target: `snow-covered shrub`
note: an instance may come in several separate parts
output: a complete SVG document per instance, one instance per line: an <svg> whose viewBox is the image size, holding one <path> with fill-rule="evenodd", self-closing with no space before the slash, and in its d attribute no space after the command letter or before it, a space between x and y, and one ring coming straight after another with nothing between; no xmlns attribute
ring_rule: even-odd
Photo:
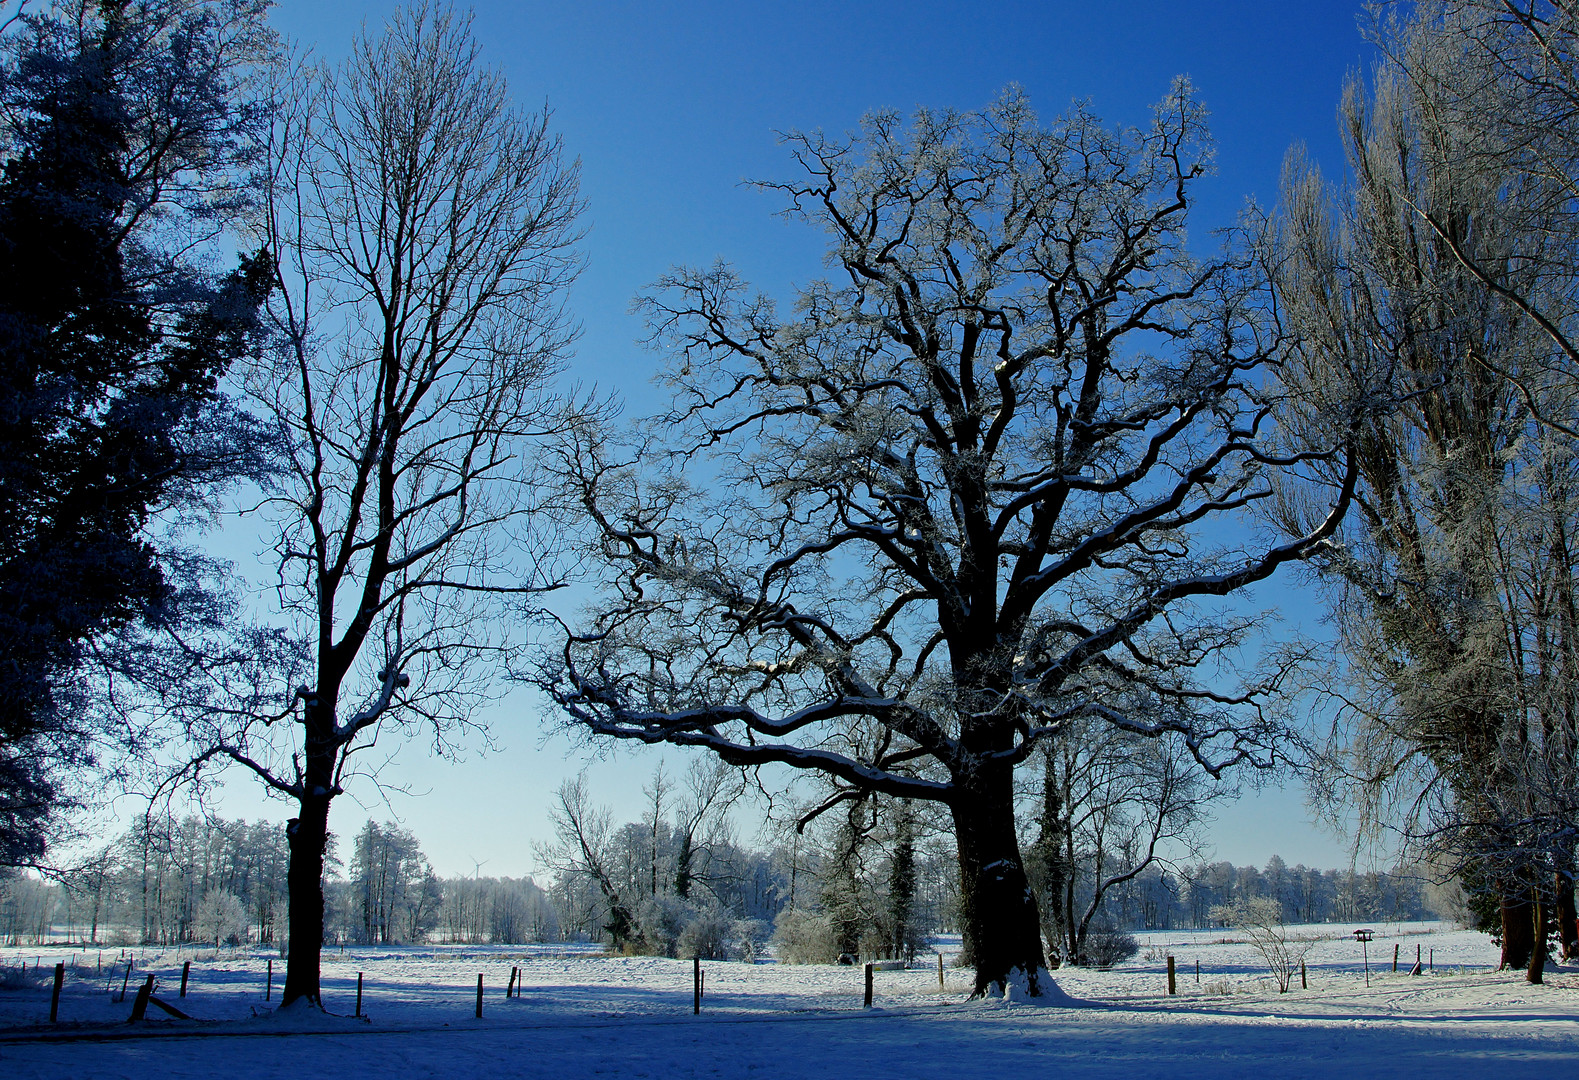
<svg viewBox="0 0 1579 1080"><path fill-rule="evenodd" d="M679 944L684 928L696 915L694 905L673 895L647 896L637 906L635 913L635 934L630 945L630 952L675 957L679 955Z"/></svg>
<svg viewBox="0 0 1579 1080"><path fill-rule="evenodd" d="M25 970L21 964L15 967L8 966L0 967L0 990L27 990L36 989L52 982L53 975L50 971L47 980L39 964Z"/></svg>
<svg viewBox="0 0 1579 1080"><path fill-rule="evenodd" d="M826 915L795 908L783 910L776 919L773 938L779 962L791 964L832 964L838 959L838 950L834 925Z"/></svg>
<svg viewBox="0 0 1579 1080"><path fill-rule="evenodd" d="M677 945L679 958L729 959L735 919L718 905L707 905L694 908L692 916L680 933Z"/></svg>
<svg viewBox="0 0 1579 1080"><path fill-rule="evenodd" d="M210 890L200 901L195 918L195 927L200 940L214 942L217 948L221 943L238 944L246 942L249 926L247 913L240 899L233 894L222 890Z"/></svg>
<svg viewBox="0 0 1579 1080"><path fill-rule="evenodd" d="M748 963L753 962L763 953L771 936L771 927L762 919L743 919L735 922L732 929L733 948L737 959Z"/></svg>
<svg viewBox="0 0 1579 1080"><path fill-rule="evenodd" d="M1290 936L1282 922L1280 902L1270 898L1259 897L1211 908L1210 914L1213 919L1232 926L1241 931L1267 964L1281 994L1288 991L1293 974L1298 971L1306 954L1314 942L1310 937Z"/></svg>
<svg viewBox="0 0 1579 1080"><path fill-rule="evenodd" d="M1086 934L1082 949L1082 961L1084 965L1106 968L1132 957L1140 950L1139 942L1132 934L1108 927L1093 927Z"/></svg>

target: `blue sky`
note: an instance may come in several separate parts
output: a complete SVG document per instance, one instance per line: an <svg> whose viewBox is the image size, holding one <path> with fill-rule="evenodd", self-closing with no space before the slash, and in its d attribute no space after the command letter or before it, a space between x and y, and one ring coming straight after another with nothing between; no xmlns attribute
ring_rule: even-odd
<svg viewBox="0 0 1579 1080"><path fill-rule="evenodd" d="M780 295L820 272L821 239L814 231L778 220L776 199L740 181L788 176L792 165L775 132L795 128L844 131L872 108L981 107L1015 81L1047 117L1082 97L1108 122L1142 123L1175 74L1189 75L1210 111L1219 168L1191 222L1194 237L1232 222L1248 197L1274 204L1283 157L1291 143L1303 142L1331 176L1342 171L1335 114L1344 78L1368 65L1369 49L1357 27L1358 5L1350 2L1072 3L823 2L545 3L530 1L477 4L474 27L488 61L502 69L516 98L529 108L548 102L569 153L581 160L588 211L587 268L570 301L584 329L574 367L577 378L619 391L640 410L655 359L637 345L642 326L627 310L632 297L672 264L730 259L755 285ZM532 865L529 841L547 836L546 805L560 778L579 769L585 752L554 733L531 701L521 694L491 710L496 751L454 764L431 760L422 741L402 749L388 779L426 794L420 798L357 791L375 817L398 816L419 835L440 872L526 873ZM1260 865L1276 852L1289 861L1336 867L1348 860L1343 842L1306 824L1299 790L1250 796L1222 810L1213 833L1217 857ZM363 23L376 30L396 5L279 0L274 25L327 60L340 56ZM652 753L623 753L590 767L594 793L623 816L636 816L641 784L657 760ZM218 808L228 815L285 817L282 806L264 806L238 775ZM1314 618L1299 590L1279 588L1269 594L1297 622ZM337 801L332 828L353 832L365 813L348 798Z"/></svg>

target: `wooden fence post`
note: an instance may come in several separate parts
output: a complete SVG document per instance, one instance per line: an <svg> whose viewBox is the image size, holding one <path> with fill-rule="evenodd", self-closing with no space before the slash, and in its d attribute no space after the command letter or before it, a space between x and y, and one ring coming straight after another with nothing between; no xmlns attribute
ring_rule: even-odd
<svg viewBox="0 0 1579 1080"><path fill-rule="evenodd" d="M360 1017L361 1015L363 984L363 973L359 971L358 975L356 997L356 1002L354 1016Z"/></svg>
<svg viewBox="0 0 1579 1080"><path fill-rule="evenodd" d="M874 964L869 962L864 965L864 1007L871 1008L873 1001Z"/></svg>
<svg viewBox="0 0 1579 1080"><path fill-rule="evenodd" d="M1434 947L1428 951L1429 963L1429 970L1434 971Z"/></svg>
<svg viewBox="0 0 1579 1080"><path fill-rule="evenodd" d="M1200 962L1198 958L1195 962L1195 980L1199 985L1200 981Z"/></svg>
<svg viewBox="0 0 1579 1080"><path fill-rule="evenodd" d="M1308 989L1308 984L1306 970L1306 965L1304 960L1302 957L1300 969L1302 990Z"/></svg>
<svg viewBox="0 0 1579 1080"><path fill-rule="evenodd" d="M483 1015L483 995L484 991L483 980L483 974L479 972L477 980L475 1016L480 1019Z"/></svg>
<svg viewBox="0 0 1579 1080"><path fill-rule="evenodd" d="M150 973L141 987L134 1001L134 1006L128 1022L134 1023L144 1019L153 987L154 975Z"/></svg>
<svg viewBox="0 0 1579 1080"><path fill-rule="evenodd" d="M65 970L64 962L58 962L55 966L50 1012L50 1023L57 1022L59 1002L62 990Z"/></svg>
<svg viewBox="0 0 1579 1080"><path fill-rule="evenodd" d="M184 998L187 994L188 981L191 962L190 960L186 960L183 965L179 997Z"/></svg>
<svg viewBox="0 0 1579 1080"><path fill-rule="evenodd" d="M271 1000L272 990L272 958L269 958L267 962L268 968L267 972L266 991L265 1001Z"/></svg>
<svg viewBox="0 0 1579 1080"><path fill-rule="evenodd" d="M1396 974L1398 969L1399 951L1400 947L1398 943L1395 943L1392 965L1392 972Z"/></svg>
<svg viewBox="0 0 1579 1080"><path fill-rule="evenodd" d="M1166 959L1167 969L1167 993L1171 996L1176 995L1176 982L1175 959L1173 955L1168 955Z"/></svg>
<svg viewBox="0 0 1579 1080"><path fill-rule="evenodd" d="M701 974L700 957L696 955L693 959L693 1015L698 1015L700 1010L701 996Z"/></svg>
<svg viewBox="0 0 1579 1080"><path fill-rule="evenodd" d="M943 958L940 951L937 955L938 965L938 979L940 992L945 988Z"/></svg>
<svg viewBox="0 0 1579 1080"><path fill-rule="evenodd" d="M127 965L126 970L123 976L123 987L118 1001L124 1003L129 982L129 976L131 972L134 961L130 956L127 960Z"/></svg>

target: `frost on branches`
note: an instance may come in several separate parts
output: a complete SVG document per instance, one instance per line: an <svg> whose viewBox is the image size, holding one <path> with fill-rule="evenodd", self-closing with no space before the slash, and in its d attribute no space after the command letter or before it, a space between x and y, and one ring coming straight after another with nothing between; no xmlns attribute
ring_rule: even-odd
<svg viewBox="0 0 1579 1080"><path fill-rule="evenodd" d="M1315 529L1278 547L1228 541L1224 525L1271 494L1273 474L1346 459L1340 445L1283 457L1269 450L1265 369L1286 349L1267 314L1263 274L1236 238L1210 262L1189 255L1182 235L1193 187L1209 168L1210 141L1188 85L1177 83L1144 130L1107 128L1082 108L1044 125L1016 89L980 113L871 114L848 143L804 133L788 137L803 177L777 185L791 216L828 232L831 276L802 288L787 315L724 265L673 270L642 302L673 393L672 409L632 433L581 427L563 449L565 481L595 530L607 584L584 629L571 631L535 675L573 721L603 736L704 747L737 766L779 764L824 773L837 784L824 809L862 790L946 804L956 832L966 946L980 993L1048 993L1036 900L1028 886L1015 826L1014 769L1076 722L1092 717L1144 737L1175 740L1207 772L1275 759L1279 728L1260 702L1280 684L1277 667L1236 682L1217 665L1254 624L1210 603L1309 555L1334 528L1349 499L1343 488Z"/></svg>

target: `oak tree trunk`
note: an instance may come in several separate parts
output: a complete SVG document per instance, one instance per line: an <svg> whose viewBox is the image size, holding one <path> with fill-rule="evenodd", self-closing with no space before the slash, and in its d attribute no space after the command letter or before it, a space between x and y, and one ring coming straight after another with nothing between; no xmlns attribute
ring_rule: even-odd
<svg viewBox="0 0 1579 1080"><path fill-rule="evenodd" d="M1527 982L1534 984L1542 984L1547 950L1547 906L1538 895L1531 905L1532 910L1531 929L1533 943L1526 972Z"/></svg>
<svg viewBox="0 0 1579 1080"><path fill-rule="evenodd" d="M281 1001L282 1008L302 999L321 1009L320 963L324 934L323 871L328 832L327 823L333 789L333 773L336 749L330 740L334 729L332 704L325 704L323 696L309 698L304 707L305 744L306 750L298 817L288 823L289 857L287 880L289 899L289 930L286 981Z"/></svg>
<svg viewBox="0 0 1579 1080"><path fill-rule="evenodd" d="M1500 905L1502 938L1501 968L1518 970L1528 965L1533 947L1533 915L1530 902L1525 896L1504 896Z"/></svg>
<svg viewBox="0 0 1579 1080"><path fill-rule="evenodd" d="M1573 879L1563 874L1557 874L1554 910L1557 936L1563 960L1571 960L1579 956L1579 914L1576 914L1575 889Z"/></svg>
<svg viewBox="0 0 1579 1080"><path fill-rule="evenodd" d="M300 802L300 816L290 820L287 826L289 857L287 876L289 899L289 930L286 979L281 1001L283 1008L302 998L321 1008L319 965L324 926L323 862L327 830L329 799L326 795L303 797Z"/></svg>
<svg viewBox="0 0 1579 1080"><path fill-rule="evenodd" d="M983 768L982 775L966 785L951 806L956 835L961 875L961 920L967 959L975 964L976 978L973 997L1006 993L1011 986L1022 986L1030 996L1041 996L1048 983L1037 904L1026 875L1016 836L1011 768Z"/></svg>

